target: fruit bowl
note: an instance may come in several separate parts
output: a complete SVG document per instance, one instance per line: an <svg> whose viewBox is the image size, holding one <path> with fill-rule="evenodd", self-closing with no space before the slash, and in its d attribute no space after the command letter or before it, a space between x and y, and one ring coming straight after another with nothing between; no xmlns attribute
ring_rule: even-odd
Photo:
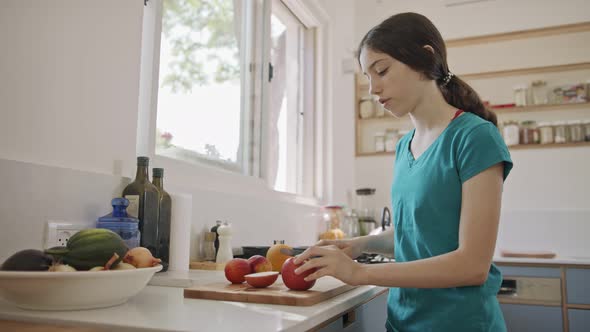
<svg viewBox="0 0 590 332"><path fill-rule="evenodd" d="M130 298L139 293L147 284L155 273L161 270L163 266L159 265L154 267L125 270L61 272L5 271L0 271L0 298L22 309L39 310L76 310L100 308L123 304Z"/></svg>

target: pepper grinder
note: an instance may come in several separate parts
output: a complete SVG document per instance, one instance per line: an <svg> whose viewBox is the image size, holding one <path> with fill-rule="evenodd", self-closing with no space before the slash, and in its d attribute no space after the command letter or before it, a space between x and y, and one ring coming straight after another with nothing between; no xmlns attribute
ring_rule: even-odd
<svg viewBox="0 0 590 332"><path fill-rule="evenodd" d="M217 228L217 232L219 236L219 249L217 253L216 259L216 263L226 263L233 259L233 256L231 244L232 231L231 226L225 223Z"/></svg>

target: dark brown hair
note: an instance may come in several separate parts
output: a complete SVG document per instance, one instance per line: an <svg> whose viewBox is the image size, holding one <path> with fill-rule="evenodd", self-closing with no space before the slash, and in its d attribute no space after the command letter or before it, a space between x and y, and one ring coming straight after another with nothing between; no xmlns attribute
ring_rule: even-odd
<svg viewBox="0 0 590 332"><path fill-rule="evenodd" d="M459 109L475 114L497 126L497 119L495 114L486 108L477 93L466 83L455 75L444 85L445 79L449 72L446 56L446 48L441 34L430 20L424 16L416 13L401 13L390 17L370 30L364 37L360 43L357 54L359 57L362 48L366 47L374 51L384 53L405 64L428 79L437 81L439 87L447 103ZM434 53L424 48L425 44L433 47Z"/></svg>

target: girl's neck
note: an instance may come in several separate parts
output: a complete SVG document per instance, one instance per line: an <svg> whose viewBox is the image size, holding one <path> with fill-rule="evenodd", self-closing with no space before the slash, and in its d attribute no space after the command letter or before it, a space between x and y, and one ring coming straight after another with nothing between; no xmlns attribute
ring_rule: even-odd
<svg viewBox="0 0 590 332"><path fill-rule="evenodd" d="M410 112L410 117L416 129L416 133L421 134L435 131L435 132L445 128L453 117L457 109L447 103L438 87L437 86L435 81L431 81L413 111Z"/></svg>

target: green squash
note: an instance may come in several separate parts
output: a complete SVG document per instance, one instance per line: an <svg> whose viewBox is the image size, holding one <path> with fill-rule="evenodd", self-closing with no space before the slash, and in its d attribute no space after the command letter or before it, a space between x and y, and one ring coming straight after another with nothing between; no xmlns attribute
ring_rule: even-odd
<svg viewBox="0 0 590 332"><path fill-rule="evenodd" d="M64 263L72 266L78 270L88 270L96 266L104 266L112 257L115 252L119 257L110 267L115 267L123 258L128 250L127 246L119 235L108 229L97 228L95 229L86 229L78 232L71 237L68 242L66 247L56 247L45 250L45 253L52 255Z"/></svg>

